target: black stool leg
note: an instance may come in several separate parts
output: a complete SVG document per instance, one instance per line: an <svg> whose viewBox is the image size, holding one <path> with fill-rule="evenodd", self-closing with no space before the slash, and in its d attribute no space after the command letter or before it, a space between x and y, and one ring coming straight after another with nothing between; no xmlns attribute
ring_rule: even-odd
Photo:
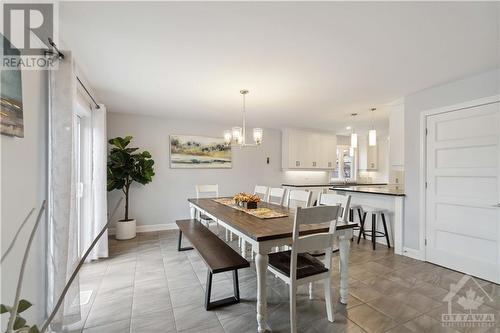
<svg viewBox="0 0 500 333"><path fill-rule="evenodd" d="M362 219L364 224L364 220L366 217L366 211L363 215L365 216L363 218L362 216L362 212L360 208L358 208L358 215L361 223ZM366 236L363 230L363 239L367 240L366 239ZM361 233L361 230L360 231Z"/></svg>
<svg viewBox="0 0 500 333"><path fill-rule="evenodd" d="M372 241L373 250L377 249L376 248L376 214L374 213L372 213L372 229L371 233Z"/></svg>
<svg viewBox="0 0 500 333"><path fill-rule="evenodd" d="M388 248L391 248L389 238L388 231L387 227L384 213L381 213L381 215L383 223L384 230L387 243Z"/></svg>
<svg viewBox="0 0 500 333"><path fill-rule="evenodd" d="M363 216L360 221L360 229L358 237L357 244L359 244L361 237L362 234L365 239L366 239L364 232L364 225L366 217L366 211L363 215ZM360 216L361 218L361 215Z"/></svg>
<svg viewBox="0 0 500 333"><path fill-rule="evenodd" d="M183 231L179 230L178 246L178 250L179 252L182 251L192 250L194 248L192 247L182 247L182 232Z"/></svg>

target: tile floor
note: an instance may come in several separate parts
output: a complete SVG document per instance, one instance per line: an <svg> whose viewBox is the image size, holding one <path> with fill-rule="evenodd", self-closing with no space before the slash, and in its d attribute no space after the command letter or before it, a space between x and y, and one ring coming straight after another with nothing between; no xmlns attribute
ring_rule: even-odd
<svg viewBox="0 0 500 333"><path fill-rule="evenodd" d="M207 333L225 332L230 333L256 332L256 276L254 266L240 271L240 281L241 303L209 312L205 311L203 306L206 271L205 265L195 251L177 252L177 231L164 231L140 234L133 240L120 242L110 239L111 258L85 265L80 277L81 291L93 290L89 303L83 306L82 320L75 332L94 333L202 332ZM351 247L349 281L350 285L348 306L336 302L335 323L327 322L322 283L314 285L314 300L309 300L306 288L299 289L298 308L298 318L299 332L315 333L322 332L352 333L361 332L500 332L500 286L479 280L479 284L491 298L486 297L471 279L459 292L452 305L453 313L463 313L464 309L455 301L462 296L462 300L483 298L478 302L461 302L471 308L470 313L494 314L494 327L442 327L441 315L448 312L448 303L443 301L449 290L451 284L464 277L460 273L427 263L396 255L384 246L378 246L376 251L372 251L369 242L362 242L359 246L354 242ZM269 323L274 332L289 332L288 286L268 273L268 303ZM214 276L213 299L228 296L232 290L231 273L221 273ZM333 272L335 283L335 299L338 300L338 272ZM477 295L467 298L468 289L475 291Z"/></svg>

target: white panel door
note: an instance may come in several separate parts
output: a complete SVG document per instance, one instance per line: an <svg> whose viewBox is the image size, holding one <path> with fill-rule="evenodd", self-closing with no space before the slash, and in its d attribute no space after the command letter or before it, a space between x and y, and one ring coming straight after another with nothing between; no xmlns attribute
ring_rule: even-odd
<svg viewBox="0 0 500 333"><path fill-rule="evenodd" d="M426 242L426 255L427 261L491 281L500 283L500 197L500 103L490 104L468 108L427 117L427 139Z"/></svg>

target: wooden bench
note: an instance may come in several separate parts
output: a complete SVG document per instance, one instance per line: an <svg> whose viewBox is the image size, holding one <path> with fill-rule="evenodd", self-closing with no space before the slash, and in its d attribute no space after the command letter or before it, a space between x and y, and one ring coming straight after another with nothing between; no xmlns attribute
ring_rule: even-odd
<svg viewBox="0 0 500 333"><path fill-rule="evenodd" d="M189 219L185 220L177 220L176 223L179 228L178 251L183 251L195 248L208 267L207 279L205 295L205 309L208 310L240 302L238 277L237 270L241 268L245 268L250 266L249 262L227 244L198 221L194 219ZM213 274L224 272L233 270L233 280L234 296L216 301L211 302L211 296L212 280ZM193 247L182 247L182 234L189 240Z"/></svg>

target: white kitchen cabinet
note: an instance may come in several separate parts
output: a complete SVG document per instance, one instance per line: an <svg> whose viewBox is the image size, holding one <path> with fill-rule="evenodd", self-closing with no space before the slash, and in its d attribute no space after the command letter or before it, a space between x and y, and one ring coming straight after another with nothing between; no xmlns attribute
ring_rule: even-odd
<svg viewBox="0 0 500 333"><path fill-rule="evenodd" d="M331 170L335 169L336 151L336 136L294 129L286 129L283 131L282 146L282 169Z"/></svg>
<svg viewBox="0 0 500 333"><path fill-rule="evenodd" d="M320 167L326 169L334 169L336 165L337 153L337 141L336 136L328 135L321 135L320 148L321 152L321 156Z"/></svg>

